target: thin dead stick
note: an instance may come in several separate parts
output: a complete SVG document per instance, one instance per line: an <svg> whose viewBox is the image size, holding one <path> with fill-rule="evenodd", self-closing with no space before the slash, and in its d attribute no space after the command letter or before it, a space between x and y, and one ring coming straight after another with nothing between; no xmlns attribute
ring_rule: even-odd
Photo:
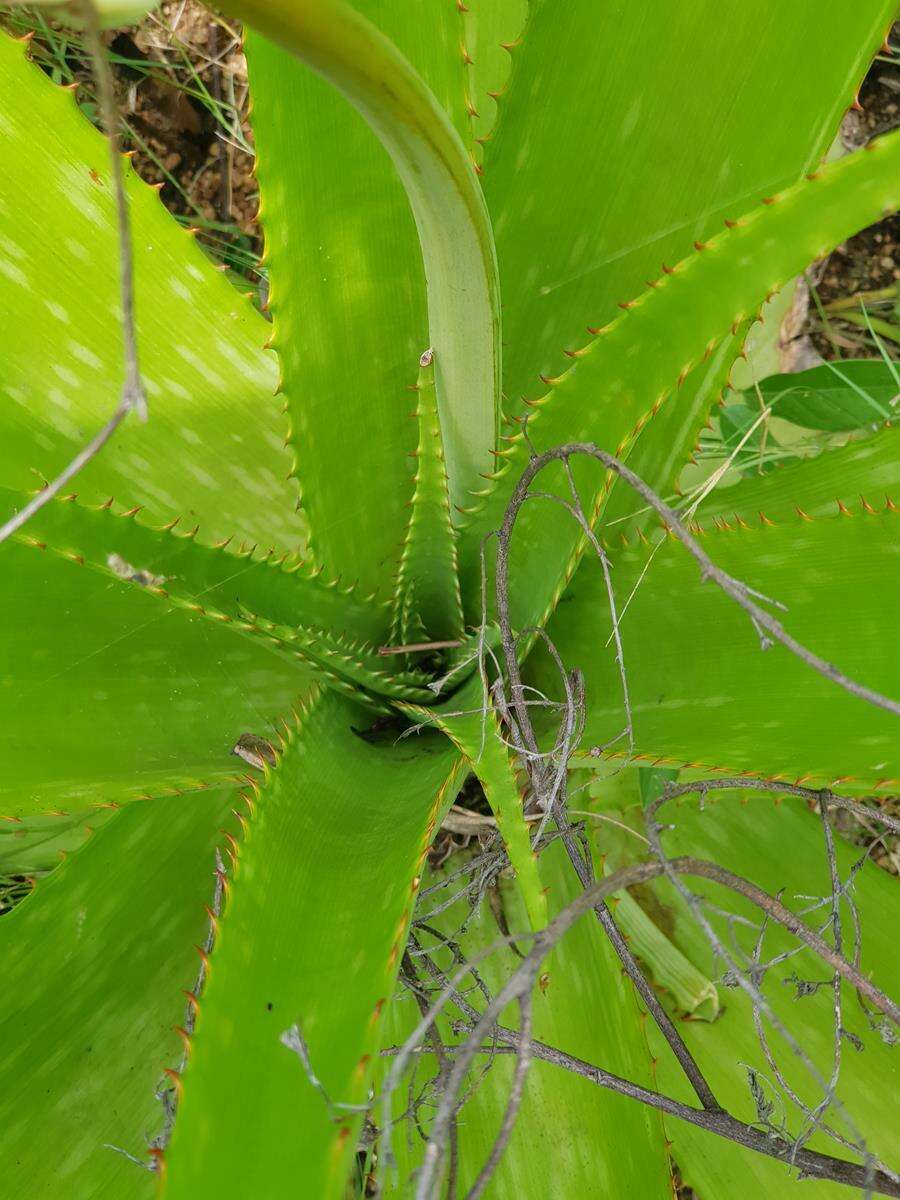
<svg viewBox="0 0 900 1200"><path fill-rule="evenodd" d="M539 759L540 750L531 720L518 660L518 640L511 627L508 574L509 553L518 513L528 497L530 482L551 458L534 455L509 501L498 537L495 590L502 649L510 688L515 720L507 716L510 727L521 742L521 757L529 772L533 789L539 797L545 791L542 771L529 762L529 755ZM601 900L594 906L597 919L616 952L628 976L676 1058L704 1108L716 1111L720 1106L707 1079L638 964L606 904ZM566 852L583 888L589 888L595 879L589 853L582 853L568 826L564 802L560 794L553 806L553 814L561 831ZM552 647L551 654L565 683L567 675L557 652ZM485 606L485 588L481 599Z"/></svg>
<svg viewBox="0 0 900 1200"><path fill-rule="evenodd" d="M456 1048L454 1066L436 1115L416 1187L416 1200L431 1200L449 1121L466 1075L483 1042L495 1029L499 1016L507 1006L532 993L545 958L580 917L600 901L618 891L669 872L705 878L746 897L772 919L785 927L869 998L875 1007L900 1025L900 1007L879 990L783 904L748 881L712 863L684 856L666 861L640 864L620 870L589 886L534 938L533 948L480 1015L467 1042ZM900 1196L900 1184L868 1164L862 1166L800 1148L794 1162L808 1176L830 1179L857 1187L873 1187L887 1195ZM750 1148L790 1162L794 1148L787 1142L776 1143L768 1131L762 1140L749 1134L749 1128L722 1110L692 1110L685 1107L688 1114L673 1112L690 1120L700 1115L703 1125ZM448 991L446 987L430 1010L430 1020L434 1020L465 972L457 971ZM424 1020L401 1050L408 1057L428 1028ZM655 1106L671 1112L669 1099L657 1097ZM646 1093L629 1085L631 1096L646 1100Z"/></svg>
<svg viewBox="0 0 900 1200"><path fill-rule="evenodd" d="M827 1092L829 1087L816 1064L793 1034L776 1015L754 976L743 971L717 934L706 914L702 898L688 888L662 847L661 836L665 828L657 820L658 811L671 799L668 788L646 807L645 824L652 851L675 888L687 905L711 946L715 955L724 962L734 983L746 993L754 1007L759 1009L809 1073L813 1080ZM840 1111L850 1134L857 1141L863 1140L846 1109L834 1097L833 1102ZM820 953L820 957L829 962L831 954L836 959L841 958L828 947L817 934L819 946L826 946L827 953ZM897 1024L900 1008L891 1001L894 1011L890 1018ZM771 907L760 906L771 918L779 919ZM875 1165L871 1157L867 1155L867 1168L874 1169ZM808 939L798 931L796 936L810 946ZM854 965L852 970L856 978L863 978Z"/></svg>
<svg viewBox="0 0 900 1200"><path fill-rule="evenodd" d="M758 1006L751 1005L752 1019L761 1050L777 1085L785 1095L808 1120L812 1118L813 1111L793 1088L776 1060L764 1028L762 1014ZM778 955L764 963L760 960L768 920L765 916L759 927L750 969L754 979L760 987L766 974L773 966L800 952L802 947ZM835 1128L824 1121L824 1110L815 1123L827 1136L851 1152L866 1155L864 1144L848 1139ZM799 1148L807 1138L801 1135L794 1141L795 1150ZM827 929L830 920L822 927Z"/></svg>
<svg viewBox="0 0 900 1200"><path fill-rule="evenodd" d="M382 1088L381 1103L381 1152L378 1157L376 1189L376 1196L382 1196L381 1182L385 1171L394 1162L391 1144L392 1132L395 1121L392 1111L392 1097L408 1064L416 1053L419 1046L451 998L453 990L461 984L466 975L470 974L479 982L479 978L474 968L502 947L514 945L516 940L533 939L537 936L531 932L523 935L503 935L471 959L462 963L455 972L448 988L444 989L429 1009L421 1018L402 1046L398 1048L395 1060ZM457 1087L453 1102L454 1112L458 1107L457 1098L462 1087ZM445 1136L452 1118L445 1116L444 1129ZM451 942L437 934L443 944L453 947Z"/></svg>
<svg viewBox="0 0 900 1200"><path fill-rule="evenodd" d="M530 484L537 474L553 461L565 462L577 455L592 457L634 489L659 515L670 530L688 550L700 566L702 578L711 580L732 599L747 612L761 636L764 649L770 643L765 633L783 645L809 667L855 696L900 717L900 702L886 696L851 679L836 667L805 647L784 629L782 624L751 598L757 594L745 584L727 574L713 562L690 532L685 528L676 512L661 500L647 484L624 464L593 443L567 443L532 458L523 473L511 498L504 521L503 531L508 537L517 512L527 497ZM499 574L501 551L508 553L502 534L497 568ZM508 598L504 597L506 604L505 616L508 622ZM513 702L517 694L513 688Z"/></svg>
<svg viewBox="0 0 900 1200"><path fill-rule="evenodd" d="M382 646L378 648L378 655L387 656L457 648L463 645L462 640L454 639L417 643L395 646Z"/></svg>
<svg viewBox="0 0 900 1200"><path fill-rule="evenodd" d="M467 1195L466 1200L478 1200L483 1194L505 1151L513 1131L523 1096L525 1082L532 1055L532 1018L531 995L519 997L520 1027L516 1045L516 1064L514 1076L499 1132L487 1160Z"/></svg>
<svg viewBox="0 0 900 1200"><path fill-rule="evenodd" d="M128 414L134 410L142 421L147 419L147 404L140 373L134 314L134 285L131 229L118 132L118 116L110 68L104 50L97 11L92 0L72 0L84 24L86 44L90 53L97 84L102 121L108 140L117 216L123 341L124 347L125 376L119 405L107 423L79 452L62 472L21 509L0 526L0 544L20 529L99 453Z"/></svg>
<svg viewBox="0 0 900 1200"><path fill-rule="evenodd" d="M806 1138L816 1130L834 1099L840 1076L843 1046L843 1015L842 982L839 974L834 971L832 984L834 1015L833 1053L832 1071L821 1101L809 1115L809 1128L805 1133ZM844 955L843 936L840 907L843 890L838 869L832 831L829 821L826 802L820 799L819 812L822 825L831 887L831 922L834 947L837 953ZM804 1135L797 1139L799 1144Z"/></svg>
<svg viewBox="0 0 900 1200"><path fill-rule="evenodd" d="M446 1194L448 1200L456 1200L458 1167L458 1137L457 1124L455 1116L450 1125L449 1134L449 1167ZM428 1010L428 1002L418 985L419 976L408 950L403 954L402 971L410 979L410 987L421 1015L425 1016ZM437 1057L439 1066L439 1074L437 1082L439 1087L450 1071L449 1061L445 1052L444 1045L436 1026L432 1024L427 1035Z"/></svg>
<svg viewBox="0 0 900 1200"><path fill-rule="evenodd" d="M795 1154L796 1147L783 1139L775 1140L769 1130L764 1131L739 1121L728 1114L721 1114L693 1108L660 1093L652 1091L540 1041L532 1040L529 1046L533 1057L578 1075L594 1084L640 1102L768 1156L791 1163L803 1172L810 1165L804 1161L804 1151ZM452 1002L468 1021L468 1029L472 1030L480 1015L459 991L454 989L448 978L427 955L422 961L427 971L442 989L450 989ZM478 1047L478 1053L516 1053L520 1033L502 1026L495 1026L492 1032L496 1045ZM897 1176L881 1164L876 1165L888 1184L883 1189L886 1194L893 1194L889 1188L899 1183ZM831 1178L857 1186L853 1180L842 1178L842 1171L847 1164L838 1159L830 1159L835 1173ZM854 1152L863 1152L828 1128L828 1133ZM445 1046L446 1052L452 1054L457 1047ZM385 1055L393 1055L396 1049L381 1051Z"/></svg>
<svg viewBox="0 0 900 1200"><path fill-rule="evenodd" d="M564 464L572 498L573 514L581 526L601 565L613 629L612 635L615 645L615 655L619 670L629 749L629 756L634 754L633 719L620 630L621 615L618 613L609 560L607 555L585 515L570 463L567 459Z"/></svg>
<svg viewBox="0 0 900 1200"><path fill-rule="evenodd" d="M900 1185L893 1174L879 1169L871 1176L864 1166L825 1154L800 1149L794 1156L792 1144L766 1130L745 1123L723 1111L715 1112L691 1107L666 1095L642 1087L577 1057L538 1041L531 1041L532 1058L570 1072L597 1086L634 1100L762 1155L795 1167L803 1178L818 1178L862 1190L892 1197L900 1197ZM500 1026L493 1030L500 1046L478 1046L477 1054L516 1054L519 1035L517 1031ZM381 1052L389 1056L396 1051L389 1049ZM446 1047L451 1055L456 1047Z"/></svg>

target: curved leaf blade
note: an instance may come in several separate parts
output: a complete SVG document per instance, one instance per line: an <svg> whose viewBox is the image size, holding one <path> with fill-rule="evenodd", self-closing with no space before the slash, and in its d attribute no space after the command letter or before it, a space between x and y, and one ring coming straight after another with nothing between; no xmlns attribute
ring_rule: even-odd
<svg viewBox="0 0 900 1200"><path fill-rule="evenodd" d="M5 769L0 780L0 814L14 818L40 813L67 812L182 791L191 793L232 780L243 773L244 766L230 751L245 732L268 736L275 721L309 685L309 676L297 659L287 663L267 646L237 636L220 623L166 606L144 588L106 571L101 573L40 545L8 542L1 549L6 582L0 593L0 705L5 716L0 734Z"/></svg>
<svg viewBox="0 0 900 1200"><path fill-rule="evenodd" d="M286 730L283 757L253 803L232 890L221 921L168 1160L166 1197L205 1200L236 1189L274 1196L292 1191L323 1198L342 1196L360 1117L342 1109L336 1123L322 1094L309 1082L299 1058L280 1038L296 1025L309 1046L312 1067L333 1102L360 1104L381 1037L381 1014L391 995L421 868L442 809L451 803L459 776L456 752L444 738L429 734L412 743L372 745L357 734L365 715L335 694L324 693L299 720L299 731ZM241 1097L240 1103L221 1103L224 1095Z"/></svg>
<svg viewBox="0 0 900 1200"><path fill-rule="evenodd" d="M251 36L248 46L264 202L280 218L267 224L273 279L276 335L313 535L324 560L347 577L382 586L393 573L402 539L411 476L402 456L414 446L403 393L414 383L417 359L426 344L435 349L435 379L451 493L457 504L491 464L499 416L499 304L493 241L473 165L456 129L434 97L445 97L463 130L466 122L459 16L450 5L416 9L390 2L374 6L378 29L340 0L279 4L243 0L234 10L273 41ZM290 53L297 54L332 84L313 77ZM347 417L335 422L334 397L339 396ZM334 89L342 92L372 126L371 131ZM424 83L401 53L407 51L428 82ZM399 51L380 31L394 35Z"/></svg>
<svg viewBox="0 0 900 1200"><path fill-rule="evenodd" d="M115 1195L123 1200L148 1200L158 1192L155 1177L108 1148L108 1143L147 1161L147 1141L163 1128L163 1110L155 1095L165 1068L178 1063L182 1045L173 1027L183 1023L186 1001L180 989L192 987L197 974L195 943L202 943L209 923L203 907L214 895L215 847L224 841L220 829L234 802L232 789L188 797L169 797L124 809L7 916L0 919L0 966L5 984L0 991L0 1105L4 1132L0 1152L3 1177L13 1193L38 1197Z"/></svg>
<svg viewBox="0 0 900 1200"><path fill-rule="evenodd" d="M234 550L229 545L203 546L196 544L197 529L180 534L175 528L152 529L138 523L135 509L120 512L111 506L90 511L73 495L40 509L17 539L21 545L47 552L101 574L107 580L123 580L159 601L163 611L171 607L192 618L201 618L274 650L292 664L299 664L355 698L363 699L366 693L414 699L429 695L415 671L389 675L377 650L363 639L362 632L376 634L384 615L381 607L328 580L299 560L289 562L286 556L253 558L253 547ZM0 488L0 497L13 509L25 499Z"/></svg>
<svg viewBox="0 0 900 1200"><path fill-rule="evenodd" d="M433 353L427 350L420 360L419 378L416 385L419 434L414 487L408 526L397 576L392 635L407 644L416 640L460 638L464 633L461 597L458 578L456 537L451 518L447 475L444 459L440 421L435 397Z"/></svg>
<svg viewBox="0 0 900 1200"><path fill-rule="evenodd" d="M614 575L620 614L631 596L620 625L639 759L788 778L851 779L866 787L896 785L898 774L896 717L839 689L778 645L764 652L748 618L722 591L702 581L695 562L674 538L665 537L639 586L651 549L648 545L616 553ZM896 656L886 651L885 632L890 626L900 567L897 512L885 509L851 518L833 517L773 526L707 528L703 546L718 566L788 606L782 622L797 639L854 678L889 695L896 694ZM602 746L619 734L624 722L615 659L607 641L611 623L599 590L582 571L570 590L571 600L550 625L550 634L565 662L585 671L588 717L583 747ZM550 667L535 664L536 678L551 687Z"/></svg>
<svg viewBox="0 0 900 1200"><path fill-rule="evenodd" d="M656 0L637 9L626 0L529 0L529 21L511 50L512 69L485 152L484 187L495 228L504 296L504 389L516 412L520 396L534 397L538 373L557 377L568 364L563 351L583 345L584 325L603 326L660 271L660 263L675 264L719 228L724 217L735 218L813 168L836 135L843 114L896 13L891 0L824 11L814 0L752 10L738 0L695 0L688 9L676 0ZM666 46L647 70L647 46Z"/></svg>
<svg viewBox="0 0 900 1200"><path fill-rule="evenodd" d="M822 453L814 458L784 464L765 476L746 477L736 486L716 488L705 500L697 512L701 525L773 522L793 524L808 517L837 516L844 510L852 512L869 507L882 508L894 502L894 497L900 497L900 429L886 428L874 435Z"/></svg>

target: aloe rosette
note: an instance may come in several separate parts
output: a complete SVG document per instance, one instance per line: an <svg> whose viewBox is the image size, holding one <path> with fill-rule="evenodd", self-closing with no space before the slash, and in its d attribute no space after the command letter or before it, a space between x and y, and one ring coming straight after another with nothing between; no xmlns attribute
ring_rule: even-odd
<svg viewBox="0 0 900 1200"><path fill-rule="evenodd" d="M151 420L126 424L76 482L4 545L4 751L0 873L52 871L0 925L3 1169L15 1193L39 1196L345 1196L362 1116L329 1107L281 1036L298 1024L328 1096L346 1106L365 1102L383 1041L403 1018L392 997L429 846L468 773L479 776L511 858L523 923L538 927L573 893L557 850L535 859L522 813L521 784L492 712L471 714L481 689L471 649L483 620L481 565L530 450L588 438L619 455L662 495L674 488L762 305L812 260L900 204L900 137L891 134L826 167L819 163L892 14L887 2L825 12L810 0L761 15L735 3L627 5L624 0L421 4L240 0L225 9L246 25L271 322L230 286L136 177L130 176L139 341ZM832 782L888 793L899 779L894 718L837 689L777 648L762 654L747 618L699 579L694 562L594 465L575 464L575 478L609 553L618 594L633 597L622 622L638 761ZM106 416L121 380L115 209L103 139L11 39L2 41L0 275L6 336L0 392L0 496L10 512L60 469ZM897 580L896 437L882 422L865 438L712 494L696 519L708 553L731 573L785 602L791 634L873 689L893 691L897 659L884 649ZM595 1093L538 1063L514 1143L492 1184L494 1196L566 1194L669 1196L672 1157L705 1198L732 1195L751 1168L760 1188L780 1186L782 1167L667 1124L624 1098ZM523 508L509 565L514 628L542 626L587 682L587 759L616 761L622 704L596 565L554 504ZM537 1018L539 1034L641 1081L670 1070L608 948L587 927L559 951ZM502 1071L476 1095L460 1163L473 1178L504 1100ZM736 1087L729 1019L688 1030L721 1087ZM662 960L708 998L704 953L679 928ZM810 814L793 810L786 820L804 872L818 831ZM383 643L463 642L446 657L378 654ZM707 838L728 858L747 842L732 813ZM868 867L856 881L859 907L884 903L885 881ZM230 752L245 733L267 740L273 752L253 764ZM756 842L743 863L785 884ZM551 686L540 649L525 664L530 683ZM854 1074L847 1102L875 1103ZM536 1165L517 1151L536 1137L545 1148ZM646 46L667 47L647 71Z"/></svg>

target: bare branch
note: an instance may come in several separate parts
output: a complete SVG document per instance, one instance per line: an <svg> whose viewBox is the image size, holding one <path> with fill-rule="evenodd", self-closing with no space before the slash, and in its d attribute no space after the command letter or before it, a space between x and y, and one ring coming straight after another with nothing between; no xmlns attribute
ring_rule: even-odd
<svg viewBox="0 0 900 1200"><path fill-rule="evenodd" d="M508 504L499 534L496 567L496 601L502 648L515 719L514 724L507 709L503 714L521 743L521 756L531 779L533 789L540 797L545 791L545 780L539 764L540 750L532 723L518 661L518 640L511 627L508 572L509 554L518 513L529 496L529 485L537 473L555 457L567 462L568 455L551 452L551 456L535 456L517 485ZM617 954L628 976L667 1042L703 1106L713 1111L720 1107L708 1082L692 1054L637 963L606 904L601 901L595 905L596 916ZM561 793L557 792L553 804L545 803L544 808L551 808L562 835L568 857L583 887L588 889L594 878L590 855L581 852L570 831ZM564 505L575 513L583 530L591 527L584 515L575 488L574 505ZM568 693L567 673L554 647L551 652ZM628 703L628 692L620 643L616 645L622 674L623 694ZM482 602L486 609L486 591L483 584ZM630 702L627 710L630 729ZM486 623L486 611L481 624Z"/></svg>
<svg viewBox="0 0 900 1200"><path fill-rule="evenodd" d="M487 1160L467 1195L466 1200L477 1200L483 1194L505 1151L514 1127L523 1096L525 1080L531 1060L532 1036L532 1020L531 995L519 997L520 1027L516 1045L516 1068L500 1130Z"/></svg>
<svg viewBox="0 0 900 1200"><path fill-rule="evenodd" d="M852 1138L861 1142L862 1138L845 1109L837 1101L817 1066L794 1035L778 1018L759 986L759 981L753 973L742 971L717 934L706 914L704 900L686 886L672 860L665 855L661 841L662 826L657 822L658 810L672 798L667 788L661 796L648 805L645 814L646 829L653 851L673 885L686 903L716 954L727 965L729 979L747 994L753 1007L760 1010L818 1085L822 1087L841 1112ZM756 886L743 881L738 890L770 916L779 921L843 975L839 961L851 971L854 983L864 978L855 966L848 964L826 944L818 934L807 928L797 916L774 901L790 918L785 922L771 904L761 904L748 892ZM882 996L892 1010L889 1018L897 1024L900 1008L886 997ZM867 1154L866 1165L870 1172L877 1168L873 1158ZM810 940L810 936L817 940L814 945ZM793 929L791 921L798 923Z"/></svg>
<svg viewBox="0 0 900 1200"><path fill-rule="evenodd" d="M378 648L378 654L382 656L389 656L457 648L464 644L458 639L449 640L433 641L394 646L384 645Z"/></svg>
<svg viewBox="0 0 900 1200"><path fill-rule="evenodd" d="M783 645L809 667L855 696L896 715L900 715L900 703L851 679L836 667L805 647L789 634L776 619L753 599L757 593L716 566L697 541L682 523L677 513L625 464L592 443L568 443L545 452L532 458L519 481L508 506L503 529L508 538L518 510L527 497L530 484L537 474L553 461L565 462L577 455L592 457L634 489L659 515L670 530L688 550L700 565L702 578L711 580L747 612L755 626ZM503 536L498 554L498 574L500 570L501 552L506 566ZM504 616L509 622L508 597ZM513 686L513 704L518 697Z"/></svg>
<svg viewBox="0 0 900 1200"><path fill-rule="evenodd" d="M458 1136L456 1114L451 1119L448 1132L449 1148L449 1165L446 1194L448 1200L455 1200L457 1189L458 1161ZM438 1060L439 1068L437 1087L442 1088L449 1074L450 1064L441 1038L436 1026L432 1023L427 1034ZM413 985L412 991L422 1017L428 1013L428 1003L418 985L418 973L408 951L404 955L402 965L403 972Z"/></svg>
<svg viewBox="0 0 900 1200"><path fill-rule="evenodd" d="M450 998L471 1022L471 1035L463 1045L448 1049L456 1059L434 1123L432 1134L417 1183L417 1200L430 1200L441 1155L441 1142L455 1098L475 1055L482 1052L485 1038L489 1033L507 1045L517 1045L519 1035L495 1024L507 1005L532 992L546 956L572 926L596 902L626 887L659 877L667 868L657 861L624 868L593 884L574 900L534 940L533 948L480 1015L459 994L457 988L466 968L461 968L445 985L429 1016L431 1020ZM813 1152L741 1122L722 1110L699 1110L643 1088L537 1042L530 1043L532 1056L569 1068L599 1084L714 1132L760 1153L793 1164L806 1175L878 1191L889 1196L900 1196L900 1181L869 1163L861 1165ZM747 897L773 920L785 926L857 988L864 981L871 991L867 998L896 1022L900 1019L900 1010L783 904L751 883L714 864L682 856L667 863L677 873L709 879ZM406 1053L421 1040L428 1023L426 1019L405 1045Z"/></svg>

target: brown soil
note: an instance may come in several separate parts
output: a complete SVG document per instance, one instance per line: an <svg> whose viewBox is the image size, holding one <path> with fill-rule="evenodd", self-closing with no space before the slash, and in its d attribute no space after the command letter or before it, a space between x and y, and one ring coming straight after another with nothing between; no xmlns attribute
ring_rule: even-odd
<svg viewBox="0 0 900 1200"><path fill-rule="evenodd" d="M248 87L241 28L223 20L195 0L169 0L138 26L106 33L122 120L122 147L133 152L133 167L144 180L161 188L162 202L189 227L194 227L212 255L256 284L262 243L258 220L258 190L253 173L252 135L247 118ZM0 23L18 35L34 30L30 48L31 57L60 83L77 82L79 101L92 119L96 114L93 74L88 57L77 35L39 11L0 9Z"/></svg>
<svg viewBox="0 0 900 1200"><path fill-rule="evenodd" d="M857 294L877 292L897 286L900 276L900 216L895 215L869 227L840 245L831 255L809 272L822 306ZM848 150L857 149L873 138L900 126L900 26L899 22L894 28L890 41L894 48L893 56L879 55L873 63L859 94L860 109L851 109L842 125L841 138ZM809 333L816 351L824 358L833 359L840 356L876 357L878 352L865 335L865 331L837 319L831 322L830 333L824 329L821 317L813 303L810 309L804 332ZM900 308L895 295L878 314L896 324ZM895 343L890 351L900 349Z"/></svg>
<svg viewBox="0 0 900 1200"><path fill-rule="evenodd" d="M247 78L240 28L222 22L194 0L184 4L172 0L134 31L120 33L110 43L122 54L162 64L164 75L143 79L128 97L131 114L153 154L138 149L134 164L147 181L163 183L163 200L172 211L188 217L197 212L208 221L236 224L242 232L257 238L258 191L253 174L253 157L228 139L228 132L203 103L188 95L180 85L185 76L181 55L186 54L212 97L227 105L233 95L242 137L252 147L252 136L247 118Z"/></svg>

